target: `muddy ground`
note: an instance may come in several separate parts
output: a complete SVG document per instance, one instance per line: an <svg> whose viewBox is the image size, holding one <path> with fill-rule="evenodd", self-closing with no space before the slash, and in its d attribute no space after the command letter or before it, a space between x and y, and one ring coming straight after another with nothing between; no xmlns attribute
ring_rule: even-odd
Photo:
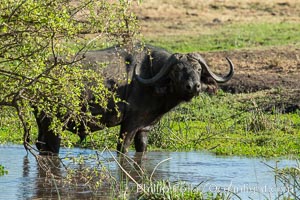
<svg viewBox="0 0 300 200"><path fill-rule="evenodd" d="M210 31L216 27L231 24L261 22L296 22L300 22L300 1L296 0L271 0L265 1L253 0L163 0L147 0L137 7L135 11L141 21L141 32L145 37L149 36L188 35L195 35L203 33L209 34ZM245 93L256 92L262 90L272 90L268 94L268 99L271 99L268 107L277 106L284 106L286 112L294 111L300 108L300 47L299 43L295 44L277 47L264 47L220 52L202 53L214 70L225 73L224 70L226 63L224 56L231 58L235 65L235 75L231 81L221 86L224 91L235 93Z"/></svg>
<svg viewBox="0 0 300 200"><path fill-rule="evenodd" d="M262 50L257 49L253 50L241 50L226 52L205 53L204 56L211 66L214 66L214 69L218 69L223 72L226 64L224 60L225 56L229 57L235 64L235 75L230 81L220 86L224 91L234 93L251 93L263 90L269 90L270 92L266 93L266 100L267 102L263 103L263 109L268 110L272 109L272 107L283 108L283 112L293 112L300 108L300 48L293 46L287 46L283 47L273 47Z"/></svg>

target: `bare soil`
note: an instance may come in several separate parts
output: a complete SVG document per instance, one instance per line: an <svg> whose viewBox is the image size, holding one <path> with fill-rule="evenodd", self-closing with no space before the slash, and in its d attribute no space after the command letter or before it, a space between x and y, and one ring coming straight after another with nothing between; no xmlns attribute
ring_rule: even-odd
<svg viewBox="0 0 300 200"><path fill-rule="evenodd" d="M274 0L270 1L252 0L162 0L147 0L137 7L135 11L141 21L141 32L145 37L150 36L187 35L188 36L203 33L208 33L216 27L222 26L225 24L263 22L300 22L300 0ZM286 112L294 111L300 108L300 48L299 44L277 47L264 47L257 49L247 49L231 51L217 52L201 53L206 59L209 65L216 71L224 74L227 63L224 57L229 57L235 65L235 74L232 80L225 84L220 86L224 91L234 93L246 93L255 92L263 90L273 90L268 93L268 99L273 99L268 107L284 105L286 108ZM275 88L277 92L273 92Z"/></svg>
<svg viewBox="0 0 300 200"><path fill-rule="evenodd" d="M186 35L199 34L211 31L214 27L221 26L225 24L259 22L299 22L300 18L300 0L268 0L264 1L258 0L143 0L141 4L135 7L134 11L141 22L141 26L142 32L145 36L150 35L154 35L158 36L163 35Z"/></svg>
<svg viewBox="0 0 300 200"><path fill-rule="evenodd" d="M226 62L223 57L229 57L235 65L235 74L230 81L220 86L224 91L234 93L252 93L264 90L270 90L266 94L265 102L263 106L265 110L271 110L273 106L279 108L286 112L293 112L300 108L300 48L293 46L288 46L284 47L274 47L266 49L241 50L226 52L215 52L203 54L209 64L217 71L224 73L224 68L226 68Z"/></svg>

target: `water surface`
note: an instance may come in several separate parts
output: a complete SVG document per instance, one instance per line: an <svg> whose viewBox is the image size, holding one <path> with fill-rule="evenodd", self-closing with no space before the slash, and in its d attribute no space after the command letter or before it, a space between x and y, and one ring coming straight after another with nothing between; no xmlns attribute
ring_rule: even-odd
<svg viewBox="0 0 300 200"><path fill-rule="evenodd" d="M279 167L296 166L296 160L280 159L266 160L262 158L230 157L218 156L205 152L149 152L142 156L131 151L129 155L132 159L137 160L145 172L150 175L156 167L153 177L154 180L167 179L172 182L179 181L185 181L193 187L200 184L199 189L212 192L225 191L229 190L237 194L243 199L264 199L266 198L273 199L285 189L275 182L274 174L271 168L266 165ZM58 199L57 188L59 186L59 196L63 199L76 199L74 198L87 199L92 198L94 194L83 185L78 184L77 189L71 189L67 187L50 184L45 184L45 179L46 173L40 169L34 157L31 155L26 156L26 152L22 146L16 145L0 145L0 164L4 166L8 171L8 175L0 176L0 199L28 199L39 198ZM116 152L111 155L108 151L103 153L98 152L101 158L116 180L120 180L120 169L111 156L117 157ZM83 155L95 154L96 151L76 148L72 149L65 149L61 149L60 157L66 156L68 152L73 155ZM127 163L122 166L130 173L132 177L138 179L138 171L133 169L132 165ZM106 194L109 200L110 191L105 191L96 195L102 199ZM58 164L58 167L54 173L63 173L62 166ZM165 161L158 165L163 159Z"/></svg>

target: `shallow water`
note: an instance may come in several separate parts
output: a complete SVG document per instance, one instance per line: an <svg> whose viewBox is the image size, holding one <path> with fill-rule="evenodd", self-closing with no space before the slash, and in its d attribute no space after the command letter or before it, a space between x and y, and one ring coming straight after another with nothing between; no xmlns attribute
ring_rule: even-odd
<svg viewBox="0 0 300 200"><path fill-rule="evenodd" d="M271 168L266 165L279 167L296 166L296 160L281 159L267 160L260 158L232 157L217 156L206 152L149 152L142 156L130 151L129 156L140 163L142 169L150 175L156 167L153 179L157 180L162 179L167 179L172 182L180 180L185 181L192 186L201 185L197 188L207 191L215 192L222 191L231 191L237 194L243 199L264 199L266 198L273 199L286 189L275 183L275 178ZM53 185L45 184L45 172L41 171L35 159L32 155L27 156L23 146L11 145L0 146L0 164L8 170L8 174L0 177L0 199L29 199L38 198L57 199L57 188ZM59 185L59 196L63 199L67 198L72 199L78 198L83 199L88 199L92 197L91 192L83 186L79 186L75 189L65 188ZM106 161L105 165L112 173L116 180L120 180L120 169L114 161L113 163L112 155L116 156L115 152L111 155L109 152L100 153L102 159ZM59 157L64 157L68 152L74 155L83 155L95 154L95 151L75 148L73 149L62 149ZM132 169L130 164L124 164L123 167L130 173L132 177L137 178L137 173ZM103 191L98 197L107 195L109 199L109 191ZM62 169L58 168L56 173L62 173ZM158 165L163 159L165 161Z"/></svg>

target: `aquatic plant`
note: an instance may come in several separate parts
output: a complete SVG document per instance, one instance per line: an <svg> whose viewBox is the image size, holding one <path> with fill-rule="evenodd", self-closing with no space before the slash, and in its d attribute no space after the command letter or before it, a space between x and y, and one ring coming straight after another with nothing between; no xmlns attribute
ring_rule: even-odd
<svg viewBox="0 0 300 200"><path fill-rule="evenodd" d="M3 176L8 174L8 172L3 165L0 164L0 176Z"/></svg>
<svg viewBox="0 0 300 200"><path fill-rule="evenodd" d="M300 164L298 160L297 165L297 166L292 167L280 168L276 166L275 167L269 166L274 171L275 175L275 181L280 189L278 193L278 199L282 197L286 199L292 199L299 200L300 198Z"/></svg>

